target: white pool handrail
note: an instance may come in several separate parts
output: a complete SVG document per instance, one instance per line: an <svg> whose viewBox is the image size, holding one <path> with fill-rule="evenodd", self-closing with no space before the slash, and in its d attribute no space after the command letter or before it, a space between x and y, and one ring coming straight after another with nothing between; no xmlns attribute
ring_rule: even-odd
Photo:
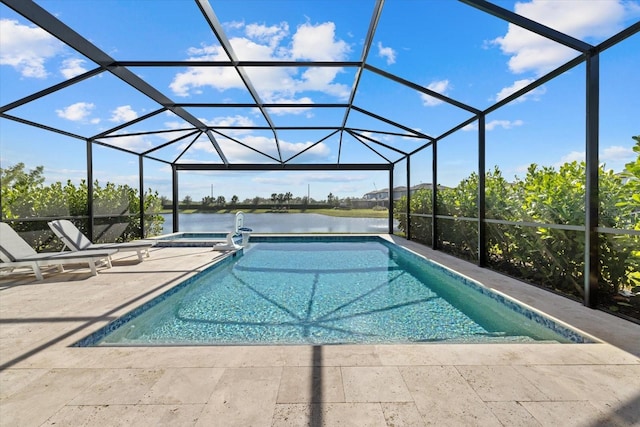
<svg viewBox="0 0 640 427"><path fill-rule="evenodd" d="M235 231L237 234L240 230L240 229L244 227L244 215L242 211L238 211L235 216Z"/></svg>
<svg viewBox="0 0 640 427"><path fill-rule="evenodd" d="M241 210L236 213L235 220L235 230L236 234L244 232L245 233L253 231L251 228L245 227L244 226L244 214Z"/></svg>

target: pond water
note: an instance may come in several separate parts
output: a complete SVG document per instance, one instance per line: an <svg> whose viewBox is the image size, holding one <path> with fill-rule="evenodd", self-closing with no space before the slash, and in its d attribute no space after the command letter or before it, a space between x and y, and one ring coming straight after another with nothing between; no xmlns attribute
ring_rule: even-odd
<svg viewBox="0 0 640 427"><path fill-rule="evenodd" d="M310 213L263 213L257 214L245 213L244 222L245 227L249 227L256 233L384 233L388 231L388 218L353 218L335 217ZM213 214L194 213L192 214L179 214L179 232L205 232L233 230L235 222L235 214ZM165 221L163 225L163 234L168 234L173 232L172 214L163 214Z"/></svg>

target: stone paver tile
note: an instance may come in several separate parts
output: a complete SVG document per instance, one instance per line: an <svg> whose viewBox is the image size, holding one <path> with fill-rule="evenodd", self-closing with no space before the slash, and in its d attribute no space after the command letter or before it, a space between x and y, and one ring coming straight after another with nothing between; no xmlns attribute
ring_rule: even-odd
<svg viewBox="0 0 640 427"><path fill-rule="evenodd" d="M447 345L377 345L376 351L383 365L388 366L419 365L444 365L448 364L449 357L448 356Z"/></svg>
<svg viewBox="0 0 640 427"><path fill-rule="evenodd" d="M320 350L313 354L313 364L323 366L380 366L381 362L374 346L366 345L335 345L333 346L318 346L313 348Z"/></svg>
<svg viewBox="0 0 640 427"><path fill-rule="evenodd" d="M388 426L399 427L420 427L426 425L414 402L385 402L381 404L384 415Z"/></svg>
<svg viewBox="0 0 640 427"><path fill-rule="evenodd" d="M347 402L411 402L413 399L397 367L377 367L342 367L342 373L345 397Z"/></svg>
<svg viewBox="0 0 640 427"><path fill-rule="evenodd" d="M93 370L73 369L66 369L62 370L51 370L9 397L3 400L1 404L1 414L0 423L7 426L39 426L52 414L69 402L85 389L99 379L99 373Z"/></svg>
<svg viewBox="0 0 640 427"><path fill-rule="evenodd" d="M603 427L617 425L606 420L600 410L586 401L567 401L563 402L555 401L553 402L522 402L522 404L534 417L542 426L553 426L574 427L594 426Z"/></svg>
<svg viewBox="0 0 640 427"><path fill-rule="evenodd" d="M549 400L548 397L537 388L513 367L509 366L457 366L456 368L467 382L475 391L483 401L530 401Z"/></svg>
<svg viewBox="0 0 640 427"><path fill-rule="evenodd" d="M281 347L285 366L308 366L321 365L322 360L323 346L297 346L285 346Z"/></svg>
<svg viewBox="0 0 640 427"><path fill-rule="evenodd" d="M328 427L386 427L388 426L379 403L315 403L313 404L280 404L276 405L272 426L275 427L297 427L301 426Z"/></svg>
<svg viewBox="0 0 640 427"><path fill-rule="evenodd" d="M191 426L195 425L204 405L142 405L66 406L55 414L44 423L43 427L116 426L128 427L133 426Z"/></svg>
<svg viewBox="0 0 640 427"><path fill-rule="evenodd" d="M621 426L640 426L640 395L637 397L626 402L614 401L610 402L602 401L591 401L590 403L599 410L602 415L601 420L612 425Z"/></svg>
<svg viewBox="0 0 640 427"><path fill-rule="evenodd" d="M145 353L133 358L129 355L129 360L133 360L135 364L134 367L145 367L149 368L160 367L173 367L177 368L188 367L217 367L221 368L232 367L238 367L246 351L246 347L238 346L189 346L185 347L175 347L173 351L166 351L166 348L160 347L152 347L144 349ZM180 351L180 357L175 357L175 351Z"/></svg>
<svg viewBox="0 0 640 427"><path fill-rule="evenodd" d="M529 366L515 367L519 372L552 400L599 400L608 401L616 399L623 401L635 398L640 394L640 366L634 365L611 365L561 366L555 365L553 366Z"/></svg>
<svg viewBox="0 0 640 427"><path fill-rule="evenodd" d="M224 368L171 368L165 369L160 378L144 396L140 402L144 404L206 404L214 388L224 371Z"/></svg>
<svg viewBox="0 0 640 427"><path fill-rule="evenodd" d="M427 425L447 426L462 425L501 426L501 424L495 416L460 374L454 366L419 366L415 367L401 367L400 371L421 415Z"/></svg>
<svg viewBox="0 0 640 427"><path fill-rule="evenodd" d="M608 344L596 343L594 344L575 344L580 348L573 351L564 358L554 357L553 362L557 364L588 364L591 358L591 363L598 364L640 364L640 357L634 355ZM572 360L569 356L573 356Z"/></svg>
<svg viewBox="0 0 640 427"><path fill-rule="evenodd" d="M487 402L487 405L494 414L504 426L515 427L527 427L542 426L519 402L511 401L501 401L499 402Z"/></svg>
<svg viewBox="0 0 640 427"><path fill-rule="evenodd" d="M283 368L277 367L267 368L227 368L216 385L208 402L205 406L198 423L201 426L270 426L272 418Z"/></svg>
<svg viewBox="0 0 640 427"><path fill-rule="evenodd" d="M282 376L277 401L279 403L300 403L323 402L345 402L345 398L341 370L339 367L325 367L315 366L313 367L287 367L283 368Z"/></svg>
<svg viewBox="0 0 640 427"><path fill-rule="evenodd" d="M64 347L54 347L50 346L47 348L36 352L23 360L18 361L13 367L20 368L47 368L49 369L56 368L65 369L63 368L91 367L84 363L89 354L88 352L83 352L84 349Z"/></svg>
<svg viewBox="0 0 640 427"><path fill-rule="evenodd" d="M49 371L46 369L8 369L0 372L0 401L18 392L40 378Z"/></svg>
<svg viewBox="0 0 640 427"><path fill-rule="evenodd" d="M286 365L285 355L282 347L274 346L254 346L248 348L243 352L238 361L238 366L245 367L269 367L282 366Z"/></svg>
<svg viewBox="0 0 640 427"><path fill-rule="evenodd" d="M91 386L86 389L69 404L74 405L115 405L136 404L140 402L153 386L162 376L164 371L159 369L155 370L137 369L103 369L99 378Z"/></svg>

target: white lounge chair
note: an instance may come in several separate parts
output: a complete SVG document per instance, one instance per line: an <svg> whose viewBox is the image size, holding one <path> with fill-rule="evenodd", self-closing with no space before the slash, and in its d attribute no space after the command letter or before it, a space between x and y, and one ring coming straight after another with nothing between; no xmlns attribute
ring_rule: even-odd
<svg viewBox="0 0 640 427"><path fill-rule="evenodd" d="M58 238L60 238L66 247L74 251L81 251L101 249L113 249L118 252L129 251L137 251L138 259L143 262L143 252L149 258L149 249L156 243L148 241L136 241L120 243L114 243L94 244L72 223L68 220L55 220L47 223Z"/></svg>
<svg viewBox="0 0 640 427"><path fill-rule="evenodd" d="M43 280L41 267L50 266L56 266L59 271L63 271L63 264L70 264L87 263L93 275L97 275L96 262L105 261L107 266L111 268L110 256L117 252L115 249L105 249L85 251L79 252L75 251L57 252L44 252L38 253L6 223L0 223L0 259L4 262L0 263L0 268L12 271L17 268L28 267L32 269L38 281Z"/></svg>

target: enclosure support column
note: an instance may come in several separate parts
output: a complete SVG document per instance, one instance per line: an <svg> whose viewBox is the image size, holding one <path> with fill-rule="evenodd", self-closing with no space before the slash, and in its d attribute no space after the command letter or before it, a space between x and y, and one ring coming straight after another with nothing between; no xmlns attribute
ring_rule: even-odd
<svg viewBox="0 0 640 427"><path fill-rule="evenodd" d="M394 204L392 198L390 196L390 200L388 212L388 232L389 234L393 234L394 230L393 226L394 210ZM389 188L393 189L394 181L393 183L394 164L391 164L389 171Z"/></svg>
<svg viewBox="0 0 640 427"><path fill-rule="evenodd" d="M139 212L140 218L140 238L144 239L146 234L145 231L145 208L144 199L145 201L144 192L144 185L143 156L139 155L139 198L140 214Z"/></svg>
<svg viewBox="0 0 640 427"><path fill-rule="evenodd" d="M597 306L599 279L600 275L599 268L599 238L597 230L599 219L599 184L598 180L599 162L598 156L599 144L599 53L592 51L587 55L586 68L586 169L585 228L584 305L593 308Z"/></svg>
<svg viewBox="0 0 640 427"><path fill-rule="evenodd" d="M406 186L407 190L406 201L407 199L406 207L407 225L406 234L406 238L411 241L411 217L410 198L411 200L410 181L411 170L410 161L410 156L406 156ZM393 188L390 188L390 199L394 198L393 197Z"/></svg>
<svg viewBox="0 0 640 427"><path fill-rule="evenodd" d="M479 136L478 145L478 196L477 200L478 218L478 266L485 267L487 263L486 236L486 225L485 220L486 208L485 204L486 200L485 194L486 186L486 163L485 114L479 114L478 119Z"/></svg>
<svg viewBox="0 0 640 427"><path fill-rule="evenodd" d="M92 154L92 140L88 139L86 144L87 164L87 214L88 218L87 231L87 236L89 240L93 241L94 235L93 227L94 221L94 204L93 177Z"/></svg>
<svg viewBox="0 0 640 427"><path fill-rule="evenodd" d="M438 247L437 232L437 199L438 195L437 154L437 145L438 141L434 140L432 144L432 210L432 247L435 251Z"/></svg>
<svg viewBox="0 0 640 427"><path fill-rule="evenodd" d="M172 210L173 232L175 233L179 231L179 218L178 207L179 199L178 201L179 196L178 191L178 174L176 165L172 163Z"/></svg>

